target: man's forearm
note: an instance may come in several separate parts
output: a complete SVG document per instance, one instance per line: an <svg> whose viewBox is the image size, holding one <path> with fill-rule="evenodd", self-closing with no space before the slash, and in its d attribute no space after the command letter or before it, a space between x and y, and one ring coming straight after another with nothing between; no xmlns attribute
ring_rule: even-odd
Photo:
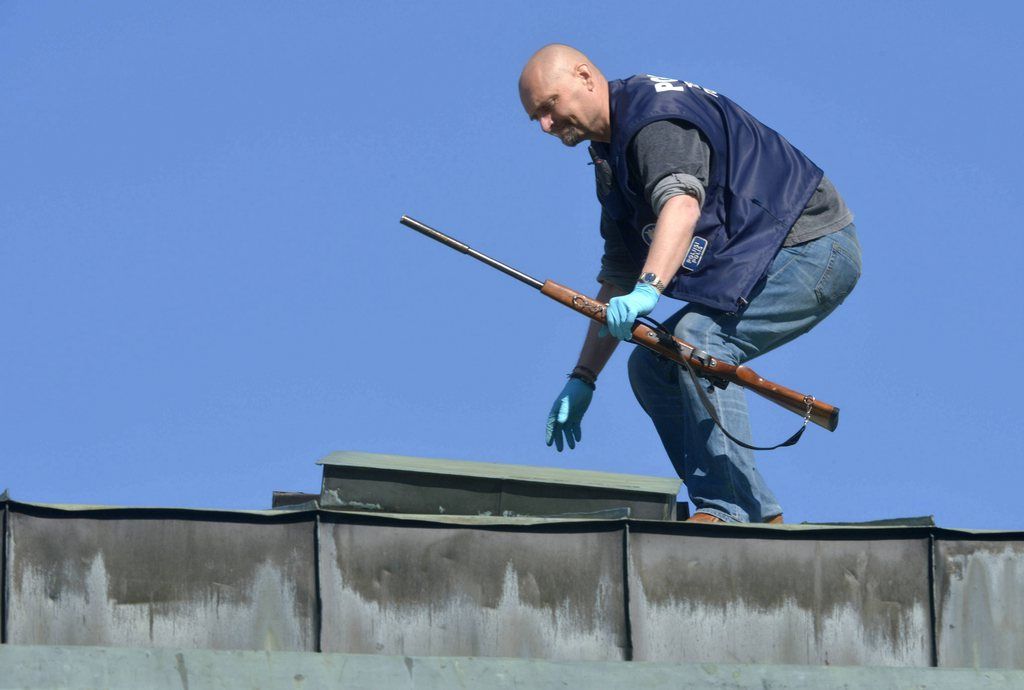
<svg viewBox="0 0 1024 690"><path fill-rule="evenodd" d="M666 284L673 278L681 265L690 242L700 214L700 203L689 195L681 194L670 198L664 204L659 215L652 243L642 273L654 273ZM589 370L596 376L607 363L619 342L617 337L599 337L600 323L590 322L577 365ZM604 304L616 297L629 294L630 290L620 288L606 281L595 298Z"/></svg>
<svg viewBox="0 0 1024 690"><path fill-rule="evenodd" d="M693 197L685 194L679 194L668 199L663 206L659 215L650 249L642 273L654 273L666 284L673 278L680 267L693 235L700 212L699 202Z"/></svg>
<svg viewBox="0 0 1024 690"><path fill-rule="evenodd" d="M592 320L589 325L577 365L587 368L595 374L599 374L610 358L619 342L618 338L610 337L599 337L598 332L602 325ZM627 294L629 290L624 290L609 283L604 283L595 299L606 304L611 298L622 295Z"/></svg>

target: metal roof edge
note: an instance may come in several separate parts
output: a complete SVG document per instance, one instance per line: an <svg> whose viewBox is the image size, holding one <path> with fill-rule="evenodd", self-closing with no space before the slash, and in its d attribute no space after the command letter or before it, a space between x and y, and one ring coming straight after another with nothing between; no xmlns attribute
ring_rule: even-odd
<svg viewBox="0 0 1024 690"><path fill-rule="evenodd" d="M783 524L773 525L750 523L706 524L631 518L519 517L472 515L448 515L346 511L319 508L296 510L250 510L174 507L121 506L78 504L57 504L8 500L4 502L11 511L33 513L48 512L103 517L116 513L134 513L150 517L164 515L169 517L239 519L251 518L273 522L294 522L320 515L367 522L411 523L489 527L518 527L572 525L608 528L619 524L639 532L654 532L708 536L766 538L816 538L833 536L841 538L902 537L1007 541L1024 541L1024 531L952 529L932 526Z"/></svg>
<svg viewBox="0 0 1024 690"><path fill-rule="evenodd" d="M604 526L623 524L629 522L628 518L535 517L517 516L451 515L399 513L351 511L328 509L320 509L321 517L337 516L364 521L399 522L488 527L495 526L525 527L539 525L565 525Z"/></svg>
<svg viewBox="0 0 1024 690"><path fill-rule="evenodd" d="M277 509L257 510L150 506L122 506L87 504L60 504L9 500L6 504L16 511L20 509L25 512L45 512L77 514L94 514L98 516L103 514L139 512L149 514L165 514L187 516L199 516L203 515L231 517L247 517L277 519L287 517L292 520L306 513L311 515L316 513L317 509L299 510L281 510Z"/></svg>
<svg viewBox="0 0 1024 690"><path fill-rule="evenodd" d="M945 528L936 526L932 529L935 537L939 539L948 538L955 538L959 539L970 538L982 540L1020 540L1024 541L1024 530L997 530L979 529Z"/></svg>
<svg viewBox="0 0 1024 690"><path fill-rule="evenodd" d="M682 487L682 481L678 479L637 475L485 462L372 453L357 451L335 451L316 462L320 465L404 471L431 474L468 476L529 482L563 484L601 488L609 488L655 494L677 495Z"/></svg>

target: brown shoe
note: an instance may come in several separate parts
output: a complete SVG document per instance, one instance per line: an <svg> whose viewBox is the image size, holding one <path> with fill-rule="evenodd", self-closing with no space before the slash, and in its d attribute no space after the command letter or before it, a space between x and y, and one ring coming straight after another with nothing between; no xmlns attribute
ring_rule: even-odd
<svg viewBox="0 0 1024 690"><path fill-rule="evenodd" d="M784 523L782 513L772 518L764 521L765 524L771 524L775 525Z"/></svg>
<svg viewBox="0 0 1024 690"><path fill-rule="evenodd" d="M706 513L699 512L688 518L685 522L715 523L724 523L724 520L713 515Z"/></svg>

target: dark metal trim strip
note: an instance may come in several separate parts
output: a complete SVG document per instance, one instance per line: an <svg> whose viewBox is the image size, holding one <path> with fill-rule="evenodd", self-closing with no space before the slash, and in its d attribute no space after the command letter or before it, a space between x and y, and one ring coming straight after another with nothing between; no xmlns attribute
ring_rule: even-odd
<svg viewBox="0 0 1024 690"><path fill-rule="evenodd" d="M928 545L928 576L929 608L931 643L930 653L931 657L931 666L938 667L938 637L939 633L938 624L937 610L936 553L937 544L934 534L930 534Z"/></svg>
<svg viewBox="0 0 1024 690"><path fill-rule="evenodd" d="M9 573L10 566L9 529L10 522L9 517L9 501L3 500L2 535L2 569L0 569L0 644L8 643Z"/></svg>
<svg viewBox="0 0 1024 690"><path fill-rule="evenodd" d="M319 513L317 514L313 522L314 530L314 575L315 597L315 619L314 623L315 633L315 652L322 653L323 611L321 574L320 524L321 524Z"/></svg>
<svg viewBox="0 0 1024 690"><path fill-rule="evenodd" d="M62 507L10 501L9 506L16 513L36 517L59 518L63 517L86 518L101 520L135 519L148 520L161 520L165 519L255 524L289 524L312 521L316 510L294 511L283 510L260 513L225 510L153 507Z"/></svg>
<svg viewBox="0 0 1024 690"><path fill-rule="evenodd" d="M625 639L624 656L624 661L633 661L634 656L630 606L630 590L629 585L630 563L630 526L627 521L623 526L623 547L622 551L623 559L622 571L623 577L624 612L625 621L624 630Z"/></svg>

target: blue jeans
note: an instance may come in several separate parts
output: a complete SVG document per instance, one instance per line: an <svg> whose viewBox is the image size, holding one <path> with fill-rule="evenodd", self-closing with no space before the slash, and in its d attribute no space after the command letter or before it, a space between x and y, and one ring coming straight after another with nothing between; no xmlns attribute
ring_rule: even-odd
<svg viewBox="0 0 1024 690"><path fill-rule="evenodd" d="M727 362L738 365L778 347L803 334L829 315L851 292L861 274L861 252L853 223L841 230L803 244L780 249L764 279L755 287L746 310L735 316L697 304L689 304L664 323L676 336ZM735 522L763 522L782 513L781 507L755 465L753 452L727 440L707 414L688 375L676 364L663 359L638 346L629 358L629 377L635 396L652 421L677 472L685 483L695 510ZM751 436L745 392L733 383L724 390L713 388L701 379L725 428L737 438L749 440Z"/></svg>

